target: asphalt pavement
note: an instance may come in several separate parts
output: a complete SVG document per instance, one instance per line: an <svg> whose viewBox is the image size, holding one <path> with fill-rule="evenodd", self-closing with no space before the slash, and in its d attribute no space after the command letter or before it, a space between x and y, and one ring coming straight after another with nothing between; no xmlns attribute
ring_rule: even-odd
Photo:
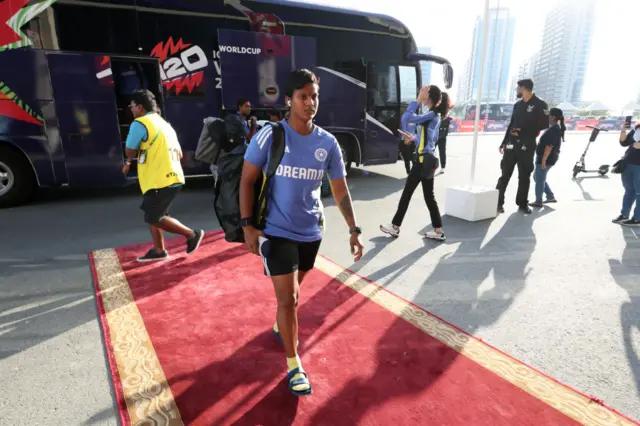
<svg viewBox="0 0 640 426"><path fill-rule="evenodd" d="M582 175L573 182L570 171L587 143L588 134L568 134L559 164L550 170L548 179L560 203L526 215L517 212L514 201L518 175L516 171L507 192L506 213L493 220L470 223L446 215L446 187L468 184L472 136L450 136L447 172L436 177L436 195L442 209L447 242L425 241L419 234L429 226L429 216L420 191L415 194L398 240L383 236L377 226L392 219L405 180L403 164L354 169L348 178L357 216L364 231L365 257L354 265L349 251L347 229L332 199L325 199L328 230L320 252L342 265L349 267L519 359L633 417L640 420L640 229L624 228L610 223L620 210L622 189L619 176ZM31 205L0 211L0 381L0 425L118 425L99 324L87 254L93 250L151 240L138 209L140 199L136 186L124 189L43 191ZM189 226L210 230L217 229L208 179L190 182L174 205L173 215ZM498 135L480 136L475 184L493 187L499 174ZM614 163L622 154L615 135L602 135L587 154L588 167Z"/></svg>

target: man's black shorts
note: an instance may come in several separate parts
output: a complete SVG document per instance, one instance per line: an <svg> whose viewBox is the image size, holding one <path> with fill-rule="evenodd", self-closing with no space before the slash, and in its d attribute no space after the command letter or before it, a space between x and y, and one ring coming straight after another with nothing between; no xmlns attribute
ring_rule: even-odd
<svg viewBox="0 0 640 426"><path fill-rule="evenodd" d="M268 236L264 236L268 240L260 244L260 251L264 266L264 271L266 276L277 276L286 275L298 271L306 272L313 269L318 251L321 244L321 240L310 242L299 242L283 238Z"/></svg>
<svg viewBox="0 0 640 426"><path fill-rule="evenodd" d="M143 196L143 201L140 207L145 213L144 219L146 223L153 225L158 223L163 217L168 215L172 203L180 191L182 186L176 186L157 189L152 189L147 191Z"/></svg>

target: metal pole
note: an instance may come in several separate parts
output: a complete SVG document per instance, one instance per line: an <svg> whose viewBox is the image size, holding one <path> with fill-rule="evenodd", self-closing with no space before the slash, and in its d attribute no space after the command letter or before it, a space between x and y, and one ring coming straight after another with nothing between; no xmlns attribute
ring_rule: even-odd
<svg viewBox="0 0 640 426"><path fill-rule="evenodd" d="M489 29L489 12L490 0L485 0L484 24L483 37L483 42L481 58L481 63L479 79L479 84L477 94L474 133L472 155L470 182L470 186L474 185L477 152L478 132L480 116L481 99L482 95L483 83L487 50Z"/></svg>

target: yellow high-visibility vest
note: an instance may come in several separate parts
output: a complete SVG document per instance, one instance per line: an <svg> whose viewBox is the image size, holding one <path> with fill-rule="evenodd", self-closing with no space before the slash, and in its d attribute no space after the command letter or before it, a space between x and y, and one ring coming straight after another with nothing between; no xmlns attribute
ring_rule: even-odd
<svg viewBox="0 0 640 426"><path fill-rule="evenodd" d="M147 131L147 140L141 142L138 160L138 177L141 190L143 194L152 189L161 189L176 184L184 184L185 180L181 162L182 151L175 131L158 113L151 113L135 120L144 125ZM142 158L144 163L139 164Z"/></svg>

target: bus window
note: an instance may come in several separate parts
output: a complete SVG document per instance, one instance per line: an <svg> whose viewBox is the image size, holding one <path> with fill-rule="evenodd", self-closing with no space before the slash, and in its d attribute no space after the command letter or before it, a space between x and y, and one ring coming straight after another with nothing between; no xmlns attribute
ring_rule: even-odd
<svg viewBox="0 0 640 426"><path fill-rule="evenodd" d="M397 66L391 65L378 65L370 61L367 66L367 112L374 118L381 123L393 133L400 126L400 113L399 92L397 70Z"/></svg>
<svg viewBox="0 0 640 426"><path fill-rule="evenodd" d="M352 61L336 61L333 68L337 71L363 82L367 81L366 80L366 68L362 60L356 60Z"/></svg>
<svg viewBox="0 0 640 426"><path fill-rule="evenodd" d="M416 100L417 96L417 71L416 67L412 66L399 66L400 88L400 103L408 103Z"/></svg>

